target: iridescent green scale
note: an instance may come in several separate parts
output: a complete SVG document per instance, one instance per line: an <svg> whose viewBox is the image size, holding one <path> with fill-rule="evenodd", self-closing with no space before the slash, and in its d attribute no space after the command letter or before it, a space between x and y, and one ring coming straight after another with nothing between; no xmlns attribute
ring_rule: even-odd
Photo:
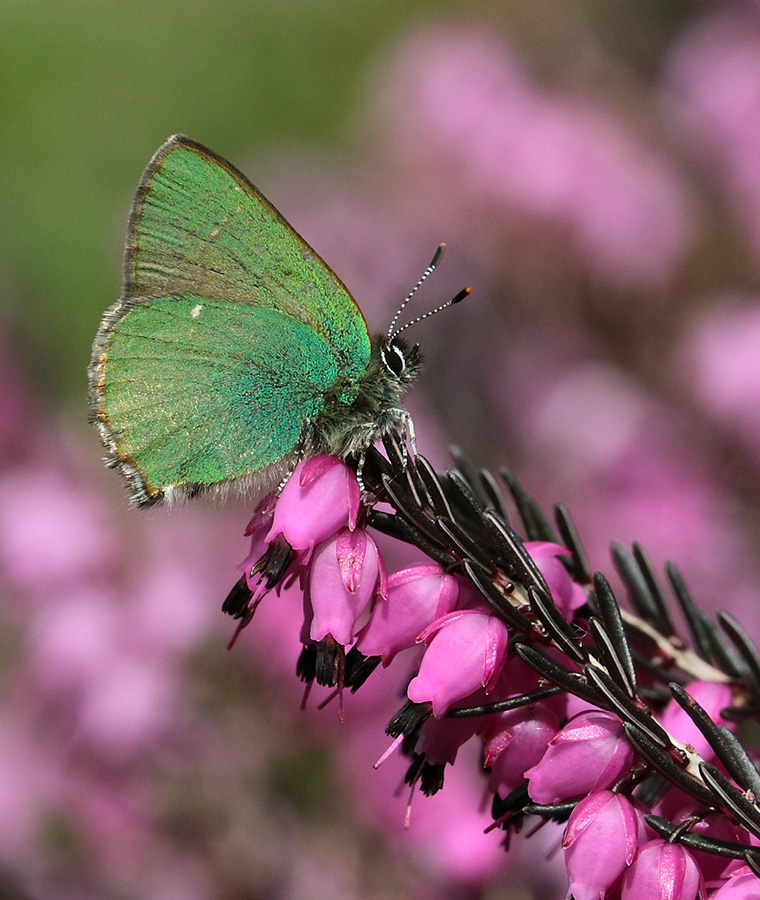
<svg viewBox="0 0 760 900"><path fill-rule="evenodd" d="M398 426L400 396L419 368L416 347L409 354L400 340L370 339L362 313L338 277L238 170L208 149L178 134L159 148L141 178L128 223L121 297L106 313L95 340L89 373L91 416L109 453L109 463L119 468L128 481L134 504L143 505L232 483L260 492L275 485L299 455L327 452L343 456L361 452L380 435Z"/></svg>

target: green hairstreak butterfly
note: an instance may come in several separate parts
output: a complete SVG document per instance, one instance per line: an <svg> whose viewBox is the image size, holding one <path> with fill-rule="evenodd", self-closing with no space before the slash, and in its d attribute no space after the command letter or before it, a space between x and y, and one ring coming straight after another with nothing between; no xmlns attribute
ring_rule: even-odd
<svg viewBox="0 0 760 900"><path fill-rule="evenodd" d="M214 152L182 135L172 136L158 149L141 177L128 221L121 298L106 312L95 339L89 371L90 416L108 452L108 464L119 469L130 487L132 504L143 506L194 494L208 487L235 484L259 492L272 489L301 456L324 452L344 457L365 451L376 438L399 427L405 414L399 407L401 395L420 367L419 348L409 346L394 332L371 339L361 310L339 278L242 173Z"/></svg>

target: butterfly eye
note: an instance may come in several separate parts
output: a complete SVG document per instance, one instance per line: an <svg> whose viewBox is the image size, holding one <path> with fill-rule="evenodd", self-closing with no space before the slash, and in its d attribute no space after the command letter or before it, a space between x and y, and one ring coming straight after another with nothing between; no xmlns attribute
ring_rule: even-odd
<svg viewBox="0 0 760 900"><path fill-rule="evenodd" d="M381 349L381 356L384 364L389 371L397 377L401 377L406 368L406 360L403 352L401 348L395 344L391 344Z"/></svg>

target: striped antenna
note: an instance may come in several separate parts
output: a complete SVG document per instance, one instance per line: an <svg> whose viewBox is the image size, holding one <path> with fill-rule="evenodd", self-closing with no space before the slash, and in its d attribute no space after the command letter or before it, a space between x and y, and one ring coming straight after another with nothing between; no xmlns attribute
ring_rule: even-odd
<svg viewBox="0 0 760 900"><path fill-rule="evenodd" d="M401 314L414 295L439 264L443 257L446 247L445 243L441 243L437 249L429 265L425 270L419 280L405 298L395 314L390 324L387 334L387 342L390 343L393 339L402 329L394 332L395 326Z"/></svg>
<svg viewBox="0 0 760 900"><path fill-rule="evenodd" d="M425 319L434 315L443 310L464 300L472 291L472 287L467 287L462 290L450 300L419 316L397 330L390 336L389 341L393 339L410 327Z"/></svg>

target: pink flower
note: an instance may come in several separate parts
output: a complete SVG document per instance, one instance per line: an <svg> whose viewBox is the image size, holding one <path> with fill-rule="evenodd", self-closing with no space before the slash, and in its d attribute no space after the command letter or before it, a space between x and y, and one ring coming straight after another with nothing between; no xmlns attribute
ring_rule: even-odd
<svg viewBox="0 0 760 900"><path fill-rule="evenodd" d="M694 834L734 843L750 844L750 837L744 829L728 820L725 816L717 812L712 812L702 816L702 810L692 809L701 816L691 827L690 831ZM719 883L720 879L727 876L728 872L737 867L739 861L731 860L704 851L692 850L691 852L700 870L705 881ZM760 900L760 883L755 876L755 900ZM670 821L681 821L679 817Z"/></svg>
<svg viewBox="0 0 760 900"><path fill-rule="evenodd" d="M586 593L580 585L573 581L566 568L557 557L563 555L569 557L570 553L566 548L550 542L536 541L529 541L525 543L525 548L534 560L548 584L553 600L565 616L584 605L587 599Z"/></svg>
<svg viewBox="0 0 760 900"><path fill-rule="evenodd" d="M353 643L355 624L364 611L377 586L382 568L382 561L375 541L364 528L353 531L346 527L331 539L322 543L316 548L309 568L308 593L312 614L310 629L310 640L320 641L330 634L340 645L347 646Z"/></svg>
<svg viewBox="0 0 760 900"><path fill-rule="evenodd" d="M553 737L540 761L525 773L529 780L529 792L532 799L539 803L555 803L611 787L633 764L635 756L624 736L622 722L611 713L600 710L592 710L578 715Z"/></svg>
<svg viewBox="0 0 760 900"><path fill-rule="evenodd" d="M359 633L357 644L359 650L366 656L381 656L384 666L389 665L398 652L414 646L419 634L434 621L455 609L459 596L459 581L436 563L416 563L398 570L389 576L387 597L379 599L374 606L369 621Z"/></svg>
<svg viewBox="0 0 760 900"><path fill-rule="evenodd" d="M660 900L693 900L698 896L705 897L701 874L690 852L681 845L667 842L658 838L642 846L634 861L625 873L622 884L622 900Z"/></svg>
<svg viewBox="0 0 760 900"><path fill-rule="evenodd" d="M434 716L442 716L457 701L481 688L485 688L487 693L493 689L505 662L507 649L507 629L503 622L495 617L476 610L461 610L441 617L423 632L419 639L431 641L422 660L418 674L409 684L407 691L409 699L417 703L432 702Z"/></svg>
<svg viewBox="0 0 760 900"><path fill-rule="evenodd" d="M453 765L460 747L476 734L478 725L478 717L446 718L429 717L423 724L417 750L424 753L427 762L432 765Z"/></svg>
<svg viewBox="0 0 760 900"><path fill-rule="evenodd" d="M661 725L674 737L682 743L691 745L701 756L709 761L715 758L715 754L705 737L678 703L673 698L667 704L660 718ZM732 728L736 726L720 716L720 711L732 703L732 690L728 684L709 681L696 681L689 684L686 689L689 695L701 705L716 724Z"/></svg>
<svg viewBox="0 0 760 900"><path fill-rule="evenodd" d="M760 882L757 877L748 866L742 866L733 872L728 878L711 896L711 900L760 900Z"/></svg>
<svg viewBox="0 0 760 900"><path fill-rule="evenodd" d="M251 602L254 606L266 591L266 587L262 580L260 573L252 571L254 566L264 554L268 546L267 537L273 523L275 498L271 496L264 499L256 510L245 531L245 535L251 537L251 546L248 555L237 567L238 571L245 576L248 587L254 593Z"/></svg>
<svg viewBox="0 0 760 900"><path fill-rule="evenodd" d="M577 805L568 822L562 842L570 883L569 893L577 900L601 900L623 871L632 863L643 827L643 821L629 800L625 797L606 790L590 794ZM660 894L650 894L653 899Z"/></svg>
<svg viewBox="0 0 760 900"><path fill-rule="evenodd" d="M292 548L299 553L302 563L307 562L316 544L330 537L346 524L352 531L355 526L361 499L361 493L355 473L344 463L335 457L319 455L300 462L286 483L276 503L272 526L265 539L270 545L280 533Z"/></svg>
<svg viewBox="0 0 760 900"><path fill-rule="evenodd" d="M526 770L537 763L544 754L547 744L556 734L559 724L553 712L545 704L534 704L490 717L483 764L491 769L489 776L489 789L504 798L524 781Z"/></svg>

